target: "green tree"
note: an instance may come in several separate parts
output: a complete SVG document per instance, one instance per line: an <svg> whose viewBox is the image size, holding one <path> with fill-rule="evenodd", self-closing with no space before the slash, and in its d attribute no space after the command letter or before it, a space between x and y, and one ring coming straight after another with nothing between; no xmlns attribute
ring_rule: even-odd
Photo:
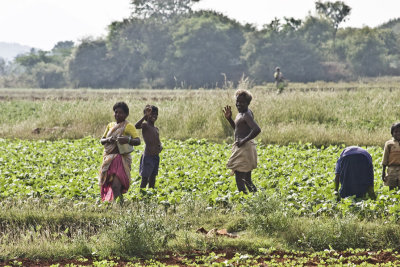
<svg viewBox="0 0 400 267"><path fill-rule="evenodd" d="M289 17L284 17L285 23L283 26L282 31L289 33L293 33L297 31L301 26L302 24L302 20L293 18L294 17L287 18Z"/></svg>
<svg viewBox="0 0 400 267"><path fill-rule="evenodd" d="M167 51L172 42L170 32L170 23L161 23L157 20L151 19L143 19L133 18L122 22L115 22L109 27L110 31L107 40L109 51L109 58L119 71L115 74L119 77L116 81L117 85L121 87L135 87L139 86L150 87L160 87L165 86L164 75L163 69L168 68L168 66L164 66Z"/></svg>
<svg viewBox="0 0 400 267"><path fill-rule="evenodd" d="M198 2L201 0L131 0L131 5L132 3L133 9L132 16L138 18L146 19L150 18L154 18L164 20L168 20L172 18L184 14L189 14L192 10L191 8L194 2Z"/></svg>
<svg viewBox="0 0 400 267"><path fill-rule="evenodd" d="M318 13L322 14L324 16L330 20L332 24L334 29L333 32L333 46L335 49L336 36L338 29L339 25L343 22L346 21L347 17L349 16L351 11L351 7L347 5L342 1L330 2L326 2L318 1L316 2L315 3L315 7Z"/></svg>
<svg viewBox="0 0 400 267"><path fill-rule="evenodd" d="M40 62L33 67L32 72L32 73L36 80L37 84L38 87L43 88L61 88L66 86L66 81L64 77L64 68L52 63L47 63Z"/></svg>
<svg viewBox="0 0 400 267"><path fill-rule="evenodd" d="M321 60L318 53L313 45L306 42L299 34L287 34L283 31L278 33L273 30L265 30L258 32L250 33L246 35L246 42L242 48L242 53L243 57L248 64L249 76L254 79L258 84L267 81L271 82L274 80L273 75L276 66L280 66L287 79L294 81L303 82L314 81L323 77L322 67L320 63Z"/></svg>
<svg viewBox="0 0 400 267"><path fill-rule="evenodd" d="M355 74L365 76L377 76L385 73L388 67L385 61L385 55L387 54L387 50L385 47L384 42L380 39L378 33L374 30L366 27L362 29L357 31L348 39L347 60L351 66Z"/></svg>
<svg viewBox="0 0 400 267"><path fill-rule="evenodd" d="M59 56L64 59L65 58L71 55L74 47L74 42L72 41L58 41L54 46L51 51L52 54L55 55Z"/></svg>
<svg viewBox="0 0 400 267"><path fill-rule="evenodd" d="M379 29L379 28L375 30L377 34L379 39L383 41L384 45L387 50L388 55L400 55L400 35L397 35L393 30L389 29Z"/></svg>
<svg viewBox="0 0 400 267"><path fill-rule="evenodd" d="M107 51L106 41L102 40L92 40L88 39L83 41L76 49L68 64L68 73L71 81L75 87L84 87L101 88L112 87L113 83L116 78L115 74L115 69L107 57Z"/></svg>
<svg viewBox="0 0 400 267"><path fill-rule="evenodd" d="M393 33L397 35L400 35L400 18L395 18L397 19L391 19L387 22L383 24L378 27L380 29L388 29L392 30Z"/></svg>
<svg viewBox="0 0 400 267"><path fill-rule="evenodd" d="M0 76L1 76L5 75L6 71L6 67L7 63L6 63L5 59L4 59L0 57Z"/></svg>
<svg viewBox="0 0 400 267"><path fill-rule="evenodd" d="M65 77L65 56L61 55L55 54L51 51L47 51L31 49L30 53L23 54L16 57L15 62L25 68L25 72L18 75L23 80L34 80L36 84L35 86L42 88L58 88L66 86L67 84Z"/></svg>
<svg viewBox="0 0 400 267"><path fill-rule="evenodd" d="M327 19L323 18L319 18L311 16L307 16L298 31L304 38L308 42L314 45L318 50L323 50L327 43L330 39L333 33L333 27Z"/></svg>
<svg viewBox="0 0 400 267"><path fill-rule="evenodd" d="M281 27L282 27L281 23L279 19L275 17L270 23L263 26L263 28L270 32L275 32L277 33L281 31Z"/></svg>
<svg viewBox="0 0 400 267"><path fill-rule="evenodd" d="M54 61L54 60L53 56L52 58L49 51L37 50L32 48L30 52L25 54L19 55L15 58L15 61L19 64L25 67L29 70L35 66L37 64L41 62L46 63L50 63Z"/></svg>
<svg viewBox="0 0 400 267"><path fill-rule="evenodd" d="M388 75L400 75L400 35L396 34L394 30L385 28L381 29L380 27L377 31L378 38L383 41L384 45L387 50L387 52L385 56L385 61L387 62L388 66Z"/></svg>
<svg viewBox="0 0 400 267"><path fill-rule="evenodd" d="M178 85L184 84L187 87L211 87L222 86L225 74L229 80L239 80L244 70L240 55L240 47L244 43L243 28L237 23L228 19L220 14L213 12L201 12L198 14L180 21L177 28L172 34L173 45L170 51L168 62L171 62L173 67L170 76L175 78Z"/></svg>

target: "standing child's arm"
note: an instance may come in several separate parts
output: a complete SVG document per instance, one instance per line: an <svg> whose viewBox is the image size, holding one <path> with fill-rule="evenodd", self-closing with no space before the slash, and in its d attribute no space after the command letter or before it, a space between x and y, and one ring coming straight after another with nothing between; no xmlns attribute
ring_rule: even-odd
<svg viewBox="0 0 400 267"><path fill-rule="evenodd" d="M389 158L390 148L389 141L385 143L383 155L382 162L382 178L383 182L386 175L386 169L389 163Z"/></svg>
<svg viewBox="0 0 400 267"><path fill-rule="evenodd" d="M149 119L148 118L151 114L152 110L151 106L147 105L145 109L145 113L143 117L135 124L135 128L137 129L141 129L142 128L142 124L145 120Z"/></svg>
<svg viewBox="0 0 400 267"><path fill-rule="evenodd" d="M233 120L232 119L232 113L231 108L230 106L226 106L225 108L224 106L223 112L225 117L228 121L233 129L235 129L235 124Z"/></svg>
<svg viewBox="0 0 400 267"><path fill-rule="evenodd" d="M140 120L136 122L135 127L137 129L141 129L142 127L142 123L146 120L147 116L145 114Z"/></svg>

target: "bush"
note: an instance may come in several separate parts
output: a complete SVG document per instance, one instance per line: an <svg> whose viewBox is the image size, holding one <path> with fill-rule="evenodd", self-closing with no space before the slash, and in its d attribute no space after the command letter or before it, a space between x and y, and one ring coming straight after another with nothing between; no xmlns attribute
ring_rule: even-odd
<svg viewBox="0 0 400 267"><path fill-rule="evenodd" d="M276 198L270 197L265 193L259 193L249 201L244 210L249 214L247 221L250 227L257 232L262 233L267 233L272 234L278 231L285 231L289 225L292 218L292 214L285 209L282 201Z"/></svg>
<svg viewBox="0 0 400 267"><path fill-rule="evenodd" d="M171 226L174 225L167 222L163 216L157 212L153 214L150 214L146 212L146 214L133 215L125 216L121 219L117 221L112 225L112 229L101 236L99 244L101 244L98 250L99 255L104 257L111 256L134 257L148 257L162 250L166 245L170 238L174 237Z"/></svg>

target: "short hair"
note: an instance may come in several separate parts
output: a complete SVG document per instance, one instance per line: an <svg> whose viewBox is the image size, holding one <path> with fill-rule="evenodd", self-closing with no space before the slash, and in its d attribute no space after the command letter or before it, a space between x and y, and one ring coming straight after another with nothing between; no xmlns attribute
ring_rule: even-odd
<svg viewBox="0 0 400 267"><path fill-rule="evenodd" d="M113 107L113 111L114 111L118 108L120 108L127 114L125 115L129 115L129 109L128 105L124 102L118 102L116 103L115 103Z"/></svg>
<svg viewBox="0 0 400 267"><path fill-rule="evenodd" d="M246 100L249 105L253 97L251 93L247 90L243 89L238 89L235 93L235 99L236 99L240 96L246 97L245 98Z"/></svg>
<svg viewBox="0 0 400 267"><path fill-rule="evenodd" d="M393 136L394 131L396 128L400 128L400 122L398 122L393 124L392 123L391 130L391 135Z"/></svg>
<svg viewBox="0 0 400 267"><path fill-rule="evenodd" d="M276 71L280 70L280 67L277 66L275 69Z"/></svg>
<svg viewBox="0 0 400 267"><path fill-rule="evenodd" d="M153 105L146 105L144 109L143 108L143 112L145 115L146 108L151 107L152 111L152 113L157 113L158 115L158 107L157 107Z"/></svg>

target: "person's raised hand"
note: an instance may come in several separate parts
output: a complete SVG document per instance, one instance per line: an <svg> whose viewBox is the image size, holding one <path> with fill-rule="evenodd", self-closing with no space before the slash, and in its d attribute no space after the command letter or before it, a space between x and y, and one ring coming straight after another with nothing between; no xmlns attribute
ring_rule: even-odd
<svg viewBox="0 0 400 267"><path fill-rule="evenodd" d="M230 119L232 117L232 113L231 106L227 105L229 106L224 107L223 112L226 119Z"/></svg>
<svg viewBox="0 0 400 267"><path fill-rule="evenodd" d="M151 116L152 110L151 106L150 105L146 105L145 110L145 114L146 118L149 118Z"/></svg>

